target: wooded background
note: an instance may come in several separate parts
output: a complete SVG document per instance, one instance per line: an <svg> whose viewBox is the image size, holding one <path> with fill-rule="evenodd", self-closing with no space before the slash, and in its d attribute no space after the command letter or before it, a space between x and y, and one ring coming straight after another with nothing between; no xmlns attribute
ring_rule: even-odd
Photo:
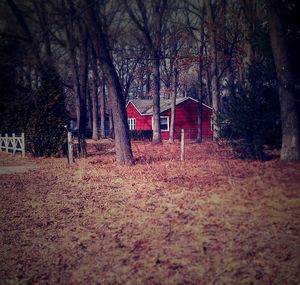
<svg viewBox="0 0 300 285"><path fill-rule="evenodd" d="M299 65L300 27L298 19L299 3L294 0L192 0L188 1L168 0L143 1L137 0L79 0L56 0L42 1L0 0L0 46L1 132L25 132L28 140L29 151L40 156L53 154L62 147L65 137L65 125L69 125L69 116L76 113L79 124L78 131L79 150L82 156L86 155L85 138L87 123L92 130L93 140L105 136L105 117L109 115L111 134L115 140L117 164L132 164L133 162L125 105L128 100L134 98L148 98L153 100L153 143L161 142L159 113L161 95L175 101L176 96L191 96L213 107L214 141L224 138L237 142L245 155L264 159L264 146L281 147L281 159L287 161L299 161L299 107L300 71ZM199 128L197 142L201 142L201 128Z"/></svg>

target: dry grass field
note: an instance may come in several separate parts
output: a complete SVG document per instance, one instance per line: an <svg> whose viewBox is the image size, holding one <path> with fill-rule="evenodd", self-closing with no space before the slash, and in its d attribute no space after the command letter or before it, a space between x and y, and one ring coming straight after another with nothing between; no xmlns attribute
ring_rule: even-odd
<svg viewBox="0 0 300 285"><path fill-rule="evenodd" d="M243 161L234 157L228 147L220 147L208 142L201 145L188 144L186 150L186 161L179 161L179 143L156 145L138 142L132 145L137 164L131 167L119 167L115 165L113 145L107 140L94 146L90 143L88 159L77 160L74 165L68 165L66 158L29 158L13 157L9 154L0 153L0 169L6 166L23 168L24 172L10 173L3 171L0 175L0 212L1 218L0 235L0 284L169 284L281 284L300 284L300 164L283 164L276 158L265 162Z"/></svg>

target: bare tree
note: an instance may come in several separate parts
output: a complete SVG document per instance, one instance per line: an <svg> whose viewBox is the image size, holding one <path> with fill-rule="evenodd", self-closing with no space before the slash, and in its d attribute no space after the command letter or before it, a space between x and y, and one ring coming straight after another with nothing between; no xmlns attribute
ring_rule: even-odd
<svg viewBox="0 0 300 285"><path fill-rule="evenodd" d="M129 129L127 120L127 116L125 108L125 102L121 85L108 48L107 38L104 33L103 29L103 25L101 21L97 21L93 7L93 2L89 0L81 0L81 7L84 12L83 16L86 22L86 26L90 29L90 34L93 44L96 48L97 55L99 59L100 65L106 77L107 83L113 115L115 135L115 143L117 163L121 165L129 165L133 164L133 158L129 134Z"/></svg>
<svg viewBox="0 0 300 285"><path fill-rule="evenodd" d="M168 0L159 0L148 2L147 5L144 1L138 0L134 1L132 6L129 5L128 1L125 1L126 6L126 10L133 22L137 28L142 34L149 50L153 65L152 73L154 78L155 91L153 97L153 143L161 143L160 115L160 79L161 81L160 67L161 45L163 30L164 23L167 12L168 4Z"/></svg>
<svg viewBox="0 0 300 285"><path fill-rule="evenodd" d="M206 24L205 17L205 6L198 2L198 5L194 5L191 3L187 8L189 9L187 17L188 27L193 36L195 44L196 53L197 59L196 66L197 64L197 87L198 109L198 114L197 135L196 142L201 144L202 140L202 106L204 90L203 80L204 74L204 66L207 61L204 54L206 46L206 42L205 37L206 39L205 24ZM197 20L195 24L192 24L191 18L190 14L195 15Z"/></svg>
<svg viewBox="0 0 300 285"><path fill-rule="evenodd" d="M67 54L71 63L71 67L73 83L73 88L75 92L77 105L76 107L78 126L78 151L81 157L85 157L87 155L85 138L87 111L87 95L88 73L88 33L86 28L82 26L76 14L76 10L73 1L69 0L66 2L62 0L60 11L63 21L63 27L67 44Z"/></svg>
<svg viewBox="0 0 300 285"><path fill-rule="evenodd" d="M221 87L223 87L221 81L226 76L226 72L232 65L232 61L233 57L236 52L236 47L239 40L240 33L238 20L239 16L237 18L231 25L233 26L230 32L232 36L228 37L226 31L228 30L228 26L226 26L227 20L227 14L228 4L226 0L217 1L205 0L205 6L207 14L208 52L210 60L210 69L208 81L210 82L210 87L213 112L212 116L213 124L213 141L218 141L220 133L219 119L218 117L221 111Z"/></svg>
<svg viewBox="0 0 300 285"><path fill-rule="evenodd" d="M217 39L217 30L215 10L213 9L212 4L210 0L206 0L205 4L206 4L207 15L209 24L211 26L209 30L209 43L211 62L211 83L212 101L213 115L212 113L213 127L213 140L216 141L219 139L219 133L218 118L220 102L220 92L219 94L220 88L218 78L218 68L217 64L218 60Z"/></svg>

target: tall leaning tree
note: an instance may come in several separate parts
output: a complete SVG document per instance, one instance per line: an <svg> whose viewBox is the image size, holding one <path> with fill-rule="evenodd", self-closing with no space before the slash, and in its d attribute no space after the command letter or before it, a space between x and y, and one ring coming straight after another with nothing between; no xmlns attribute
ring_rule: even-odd
<svg viewBox="0 0 300 285"><path fill-rule="evenodd" d="M281 118L282 138L281 154L280 156L281 160L289 162L294 161L300 161L299 124L296 103L296 95L294 85L294 79L291 62L289 55L287 42L279 9L280 0L267 0L267 7L269 27L269 33L271 44L276 70L278 82Z"/></svg>
<svg viewBox="0 0 300 285"><path fill-rule="evenodd" d="M133 165L133 156L131 146L127 116L122 88L119 78L112 60L109 50L107 35L104 33L103 24L100 19L98 22L93 6L95 2L91 0L81 0L80 3L86 25L89 29L89 34L96 50L97 56L102 70L105 75L107 87L108 88L113 115L115 136L116 162L120 165Z"/></svg>

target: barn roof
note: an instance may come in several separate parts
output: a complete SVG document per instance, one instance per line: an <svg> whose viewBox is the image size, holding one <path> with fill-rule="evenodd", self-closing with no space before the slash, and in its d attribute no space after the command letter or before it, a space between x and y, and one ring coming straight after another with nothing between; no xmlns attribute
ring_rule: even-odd
<svg viewBox="0 0 300 285"><path fill-rule="evenodd" d="M144 114L148 111L146 110L152 109L152 107L153 101L148 99L135 99L130 101L136 108L140 113L140 114Z"/></svg>
<svg viewBox="0 0 300 285"><path fill-rule="evenodd" d="M130 101L129 100L129 104L131 102L139 112L142 115L151 115L153 114L153 110L152 105L153 107L153 101L148 99L135 99ZM171 108L171 99L160 98L160 112L163 112ZM199 102L195 99L190 97L178 97L180 98L176 98L176 105L178 105L187 100L192 100L196 102ZM203 105L209 108L212 108L204 104Z"/></svg>

